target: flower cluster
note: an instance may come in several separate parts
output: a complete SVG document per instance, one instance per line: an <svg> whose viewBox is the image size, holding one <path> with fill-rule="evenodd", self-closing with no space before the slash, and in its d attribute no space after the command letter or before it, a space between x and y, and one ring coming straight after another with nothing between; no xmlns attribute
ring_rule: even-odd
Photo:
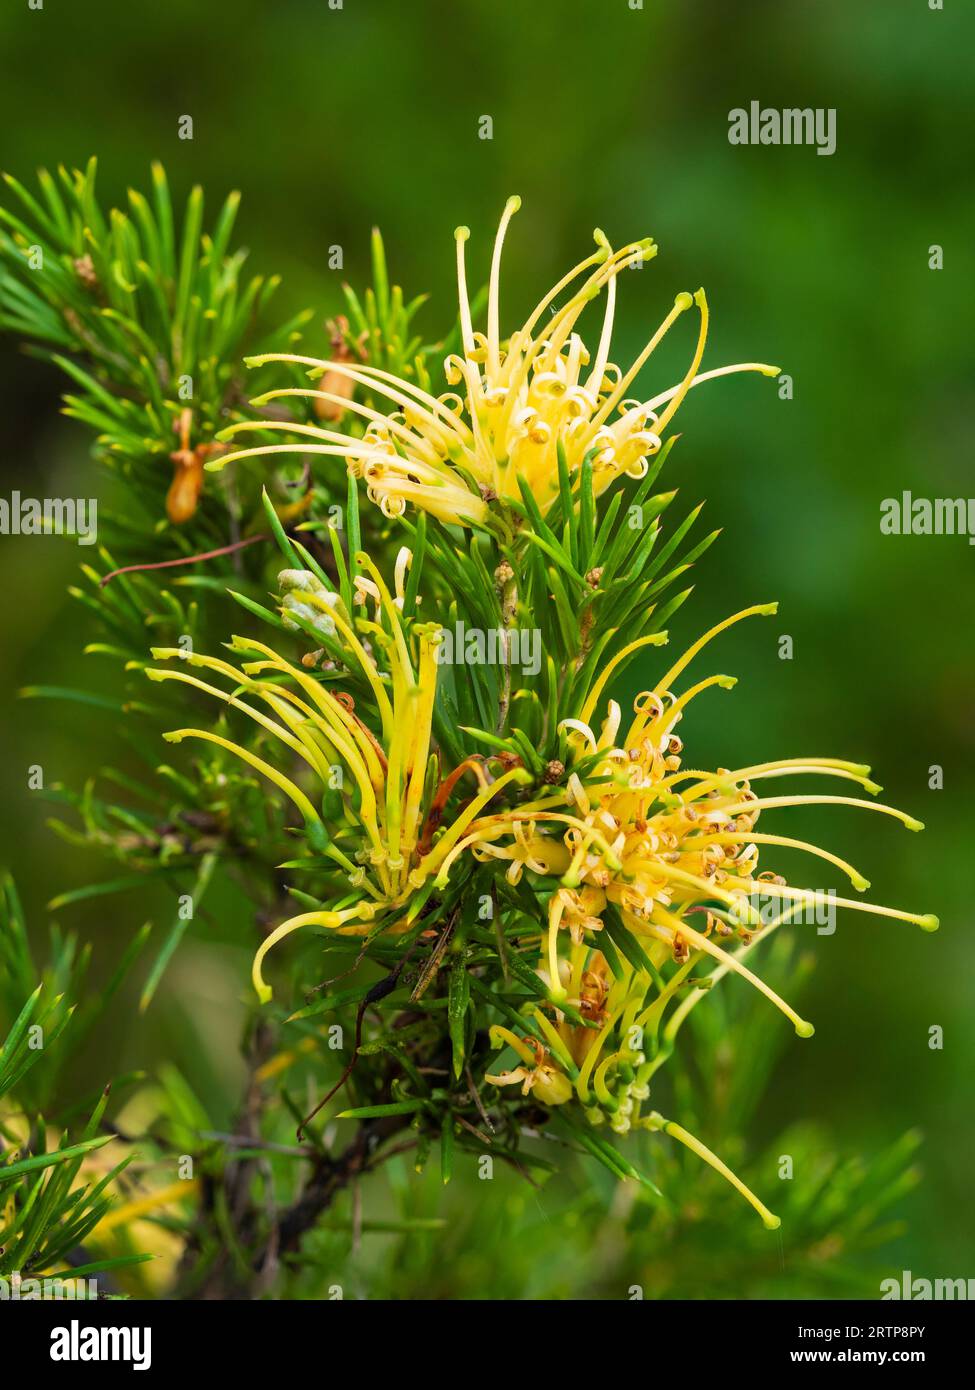
<svg viewBox="0 0 975 1390"><path fill-rule="evenodd" d="M516 1084L547 1107L578 1100L593 1125L608 1122L621 1135L632 1128L663 1129L686 1144L731 1181L773 1227L779 1222L719 1159L678 1125L643 1107L650 1098L650 1080L668 1056L683 1018L717 980L731 972L745 978L789 1018L802 1038L815 1030L741 960L755 943L821 900L821 892L789 886L775 870L759 870L760 846L804 850L844 872L858 892L870 885L853 865L815 844L755 829L762 811L811 804L849 805L886 813L916 832L923 824L891 806L857 797L809 794L763 797L751 783L799 774L823 775L855 783L874 796L881 790L864 765L816 757L784 759L715 773L681 768L682 742L675 730L689 702L709 687L731 688L733 677L712 675L675 694L671 687L700 649L722 630L750 614L775 612L775 604L745 610L715 627L690 647L650 689L638 695L628 730L621 736L622 710L613 700L597 735L589 725L611 667L593 690L580 719L567 719L578 758L563 787L484 818L455 850L503 861L509 881L518 882L527 870L548 898L547 921L539 936L539 974L548 986L549 1015L534 1007L527 1036L499 1026L491 1030L494 1044L510 1046L523 1065L486 1078L498 1086ZM831 895L831 904L938 929L938 918ZM612 968L599 942L619 943L607 920L609 914L638 945L638 963L613 949ZM778 900L780 911L770 920L758 915L755 900ZM691 972L711 962L713 972L695 989ZM674 1004L665 1042L659 1034L666 1009ZM668 961L677 968L665 979Z"/></svg>
<svg viewBox="0 0 975 1390"><path fill-rule="evenodd" d="M387 516L398 516L411 504L445 522L486 527L499 524L497 504L518 506L526 489L544 514L559 492L560 470L565 470L573 487L578 487L584 463L592 469L593 492L598 496L619 477L643 477L687 391L700 382L743 370L777 376L779 368L761 363L746 363L700 372L709 325L705 291L682 294L626 372L610 361L618 275L625 269L641 266L657 252L649 238L613 251L601 230L595 231L596 251L570 270L539 302L523 325L503 341L500 335L500 261L506 229L521 200L511 198L500 222L491 265L486 334L473 330L464 256L469 229L459 228L456 237L462 352L449 355L443 367L450 392L437 396L376 366L343 360L324 361L294 354L272 354L248 359L252 366L274 361L305 366L320 388L280 388L254 399L255 407L293 396L312 398L318 410L346 408L366 423L362 440L322 427L272 419L239 423L220 435L224 441L243 433L278 431L298 438L285 444L264 443L228 454L206 466L215 470L244 458L294 452L341 457ZM687 372L679 383L643 401L629 394L644 365L680 316L696 305L699 316L698 340ZM592 355L577 330L578 320L589 303L604 293L605 310L596 352ZM388 414L327 387L348 382L387 402Z"/></svg>
<svg viewBox="0 0 975 1390"><path fill-rule="evenodd" d="M716 773L681 768L682 742L675 730L689 702L709 687L733 687L733 677L713 674L676 695L670 688L701 648L721 631L748 615L775 612L775 604L747 609L711 629L679 658L653 688L638 695L629 729L621 736L622 711L614 700L597 736L589 724L612 667L594 688L579 719L568 719L578 758L563 786L484 819L456 849L506 862L509 881L517 882L526 869L541 879L553 879L539 961L554 1005L566 1000L603 1029L596 1035L562 1021L564 1047L582 1067L575 1087L582 1102L589 1101L588 1078L610 1032L618 1026L625 1037L634 1022L639 1029L705 956L748 980L788 1016L801 1037L812 1035L811 1026L723 946L743 938L746 945L820 901L822 892L792 887L774 870L759 870L760 846L803 850L842 870L859 892L870 886L861 873L837 855L804 841L755 829L763 810L811 804L851 805L891 815L913 831L923 829L920 821L888 805L856 797L812 794L762 796L752 783L797 774L823 775L855 783L874 796L880 790L865 765L818 757L784 759ZM606 911L614 912L645 949L649 970L627 972L615 981L596 945ZM615 1114L624 1102L642 1098L649 1073L626 1076L615 1102L606 1087L606 1076L627 1058L629 1069L645 1060L627 1048L602 1062L598 1097ZM833 895L832 904L907 921L935 931L938 918ZM769 923L759 915L755 898L781 900L781 912ZM656 969L671 958L681 969L664 992ZM545 1072L544 1090L552 1094L552 1081Z"/></svg>
<svg viewBox="0 0 975 1390"><path fill-rule="evenodd" d="M421 384L345 354L330 362L289 354L260 358L305 366L320 385L273 390L254 403L310 397L320 418L338 426L348 411L354 433L277 418L235 424L224 436L256 432L261 441L206 465L293 452L341 458L388 518L413 506L437 521L481 530L469 539L471 570L456 569L457 531L416 526L417 550L399 549L392 592L365 551L353 555L354 597L344 600L323 571L287 570L278 578L283 624L325 644L304 658L322 669L299 669L253 639L233 639L242 666L195 655L187 660L232 682L230 694L180 670L151 670L149 676L192 683L250 717L317 781L323 803L253 750L201 729L181 729L167 737L210 739L235 753L282 788L304 817L310 850L333 871L321 906L281 923L256 953L253 981L263 1002L271 996L261 966L269 947L304 925L386 939L410 932L411 951L424 934L424 912L447 908L448 922L428 963L435 974L469 884L492 867L512 896L499 899L498 940L468 973L463 948L453 965L447 1007L455 1076L483 1028L467 1032L471 984L491 1002L483 1018L489 1042L514 1054L509 1066L481 1073L499 1096L520 1094L528 1105L585 1116L580 1133L595 1145L590 1126L665 1131L722 1173L773 1227L778 1220L699 1139L649 1106L653 1076L670 1055L682 1021L722 975L737 974L761 992L808 1038L814 1029L743 961L759 940L823 899L823 891L791 886L763 857L780 849L805 851L844 873L858 893L870 886L860 872L830 850L757 827L763 812L816 803L868 807L920 830L920 821L873 799L880 790L864 765L822 757L788 758L717 772L684 767L678 725L692 700L735 679L718 673L684 686L684 671L712 639L743 618L776 611L774 603L747 608L707 631L636 698L629 721L607 691L612 678L636 652L668 641L654 607L619 637L601 567L584 563L595 541L597 499L616 481L644 477L684 396L698 382L730 372L779 370L756 362L701 373L709 317L704 292L682 295L626 373L609 362L618 276L655 253L652 241L634 242L615 252L598 231L595 252L567 274L506 340L500 333L499 282L503 240L518 199L506 206L492 256L485 334L474 331L466 283L466 228L456 233L462 351L444 363L450 392L434 397ZM508 684L478 686L483 728L451 727L455 765L442 767L437 720L453 722L450 690L437 660L440 624L423 620L415 582L406 605L406 576L432 546L440 574L463 574L484 587L473 608L515 622L528 566L539 576L535 540L552 563L532 592L532 603L563 589L558 566L593 599L575 650L565 623L569 660L560 672L549 655L541 733L548 762L518 725ZM638 373L676 320L695 305L700 319L697 345L682 381L647 400L630 395ZM765 782L800 775L835 778L868 795L765 794ZM602 294L606 305L597 349L590 355L576 328L586 305ZM829 903L936 928L937 918L832 895ZM503 990L511 951L527 991L514 1008ZM425 613L447 601L468 612L473 595L439 588ZM631 1173L623 1157L603 1147L599 1155L615 1172ZM578 551L571 565L556 533L561 526ZM642 584L639 562L615 586ZM610 528L621 500L613 498L600 524ZM586 660L595 629L600 657ZM357 708L348 683L367 693ZM755 902L775 904L771 921Z"/></svg>
<svg viewBox="0 0 975 1390"><path fill-rule="evenodd" d="M280 760L292 755L317 784L320 798L333 794L337 801L327 819L298 781L247 747L209 730L185 727L165 734L169 742L198 738L226 749L277 785L302 815L310 847L345 878L343 890L325 910L306 912L281 923L264 941L254 957L253 984L263 1003L272 996L261 971L264 958L274 945L300 927L315 925L352 934L407 925L414 920L452 847L481 809L510 782L526 776L516 767L489 783L476 759L468 765L482 784L473 800L432 845L429 840L450 791L466 767L456 769L438 784L432 752L432 723L436 684L435 648L440 630L433 625L420 626L408 645L400 613L409 552L405 550L397 567L395 596L365 553L356 557L365 572L356 577L357 597L375 605L372 615L353 620L336 593L312 572L284 571L281 613L293 625L298 617L311 617L315 632L334 640L349 666L366 680L379 725L375 732L356 710L354 698L279 656L272 648L252 638L232 637L230 650L251 658L238 667L225 660L175 648L153 648L155 660L180 660L230 681L227 691L181 669L146 668L152 681L183 681L244 714L277 742Z"/></svg>

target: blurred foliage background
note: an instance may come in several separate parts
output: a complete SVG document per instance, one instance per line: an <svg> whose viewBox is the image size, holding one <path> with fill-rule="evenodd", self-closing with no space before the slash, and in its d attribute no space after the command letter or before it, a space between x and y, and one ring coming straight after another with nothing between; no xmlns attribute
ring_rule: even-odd
<svg viewBox="0 0 975 1390"><path fill-rule="evenodd" d="M433 292L419 325L435 337L453 320L453 226L467 222L484 276L497 217L509 192L525 200L506 247L503 314L510 325L588 248L595 224L616 241L651 233L661 254L621 284L615 360L630 360L681 289L707 288L713 324L706 367L755 358L779 363L795 382L792 401L759 377L721 381L691 395L664 481L725 533L696 569L697 591L675 623L675 643L746 604L779 597L780 616L724 639L722 666L743 678L734 694L704 706L681 729L696 766L734 766L802 752L867 760L892 801L926 820L923 836L853 811L797 811L784 833L817 837L864 869L879 900L941 915L940 935L846 914L831 937L797 926L818 962L802 997L816 1040L786 1042L748 1136L756 1154L787 1124L816 1121L842 1155L867 1159L911 1127L922 1130L924 1181L897 1207L907 1229L879 1254L858 1253L866 1293L902 1267L929 1278L972 1274L970 1156L974 1146L970 920L975 588L964 537L882 537L879 505L886 496L966 497L972 492L964 431L973 409L966 302L973 280L970 71L975 12L956 0L933 12L925 0L648 0L636 11L624 0L349 0L337 11L321 0L129 8L101 0L29 11L24 0L0 13L0 166L27 181L36 166L99 159L103 198L145 183L150 159L164 160L177 196L201 181L212 213L231 187L245 195L238 229L257 271L283 273L287 307L316 309L306 343L326 352L325 318L341 309L339 279L366 279L371 225L382 226L392 270L410 293ZM703 1238L700 1277L690 1286L667 1288L667 1238L634 1237L599 1172L582 1201L557 1184L536 1192L507 1172L490 1184L456 1180L447 1196L451 1225L394 1245L368 1232L355 1259L370 1296L617 1296L635 1279L665 1293L789 1296L789 1222L760 1268L746 1250ZM67 681L81 660L82 626L65 592L86 552L51 538L0 538L2 845L35 924L52 894L102 876L104 867L52 838L26 784L29 763L75 786L118 750L105 723L77 708L17 699L21 685ZM220 925L248 907L228 894L212 899L144 1020L130 1002L75 1066L86 1089L111 1069L176 1061L215 1115L230 1115L241 1083L238 1036L248 956ZM113 497L89 462L84 429L59 417L56 373L0 342L3 494ZM837 151L729 145L727 112L756 98L764 106L836 107ZM172 911L148 892L65 909L107 974L118 946L146 918ZM644 380L658 390L679 378L691 344L671 340ZM437 1210L425 1184L409 1196L419 1222ZM775 1207L774 1145L760 1175ZM328 270L328 247L344 247L344 272ZM931 245L944 246L944 270L928 269ZM182 114L194 118L193 141L177 139ZM929 790L931 766L944 767L944 790ZM793 660L778 659L781 634L794 639ZM944 1028L943 1051L927 1046L932 1025ZM481 116L493 117L493 140L477 138Z"/></svg>

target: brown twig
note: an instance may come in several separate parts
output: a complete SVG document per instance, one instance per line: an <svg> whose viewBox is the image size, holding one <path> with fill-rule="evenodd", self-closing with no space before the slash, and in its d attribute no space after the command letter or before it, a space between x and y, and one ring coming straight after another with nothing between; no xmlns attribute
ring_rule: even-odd
<svg viewBox="0 0 975 1390"><path fill-rule="evenodd" d="M118 568L102 578L99 587L103 588L115 577L128 573L150 571L193 564L230 554L257 542L269 540L269 536L263 532L220 548L186 557L156 562L139 563Z"/></svg>
<svg viewBox="0 0 975 1390"><path fill-rule="evenodd" d="M283 1256L297 1249L304 1234L313 1227L338 1194L351 1182L364 1174L388 1155L376 1155L376 1151L385 1138L408 1126L411 1116L388 1116L381 1119L363 1122L350 1145L338 1156L323 1155L318 1159L307 1183L295 1203L282 1214L277 1226L277 1250ZM264 1256L262 1251L255 1259L254 1268L261 1268Z"/></svg>

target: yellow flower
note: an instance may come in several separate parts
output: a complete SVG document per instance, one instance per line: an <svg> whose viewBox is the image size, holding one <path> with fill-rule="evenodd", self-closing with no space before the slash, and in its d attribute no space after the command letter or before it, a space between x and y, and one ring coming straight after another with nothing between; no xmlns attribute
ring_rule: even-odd
<svg viewBox="0 0 975 1390"><path fill-rule="evenodd" d="M496 1025L490 1029L491 1044L496 1047L508 1043L523 1060L524 1065L497 1075L485 1074L485 1079L493 1085L502 1086L521 1084L523 1096L533 1092L536 1099L549 1106L561 1105L571 1099L573 1094L570 1080L556 1064L550 1055L536 1039L523 1040L503 1026Z"/></svg>
<svg viewBox="0 0 975 1390"><path fill-rule="evenodd" d="M766 847L804 850L845 872L858 892L870 886L853 865L815 844L755 829L763 811L809 804L849 805L877 810L918 831L922 823L892 807L859 797L827 795L763 795L752 785L793 774L823 775L853 783L874 797L879 790L863 764L817 757L784 759L716 773L683 768L676 727L690 701L710 687L731 688L733 678L713 674L675 695L674 686L692 659L715 636L747 615L774 613L776 605L761 605L740 612L711 629L635 700L632 720L624 732L620 706L613 701L598 733L590 725L612 671L636 648L666 641L665 633L643 638L621 651L601 674L578 716L563 723L574 756L564 787L553 787L514 808L482 817L451 853L510 860L511 868L557 878L539 938L539 975L546 985L554 1023L539 1010L533 1012L555 1055L566 1059L571 1088L594 1124L607 1120L620 1135L635 1127L663 1131L690 1148L731 1182L773 1228L779 1222L716 1155L678 1125L642 1108L650 1097L650 1080L672 1051L677 1030L711 985L730 972L743 976L785 1014L804 1038L814 1029L742 962L742 958L779 926L825 900L819 891L791 887L775 872L759 869L759 855ZM602 941L610 913L635 939L646 969L617 950L613 970L593 941ZM928 931L938 928L937 918L829 894L828 903L915 923ZM712 960L711 977L696 986L691 975ZM755 901L774 904L772 920L758 912ZM520 1075L537 1091L533 1070ZM716 943L741 944L735 954Z"/></svg>
<svg viewBox="0 0 975 1390"><path fill-rule="evenodd" d="M556 861L546 827L558 828L565 867L550 902L547 936L547 976L558 982L558 931L568 925L575 941L593 925L600 900L615 905L629 930L662 944L682 958L688 945L747 977L787 1013L804 1036L813 1030L763 984L711 940L712 926L720 936L763 925L753 901L756 897L782 901L783 919L823 905L823 893L789 886L777 874L758 871L760 845L803 849L843 870L859 892L869 886L862 874L838 856L802 841L754 829L762 810L805 804L844 804L882 811L918 831L922 823L883 803L836 795L759 796L751 783L805 772L855 782L873 795L880 790L862 764L816 757L786 759L712 773L681 768L682 743L674 730L689 702L709 687L731 688L733 677L712 675L674 696L670 686L704 645L728 626L752 614L775 612L775 604L744 610L710 630L663 675L656 688L638 695L629 729L620 739L621 710L613 701L598 737L588 725L606 683L619 662L637 646L662 642L658 633L621 651L596 682L578 719L564 721L585 772L570 774L566 785L481 824L474 834L490 832L490 845L467 841L477 856L509 857L513 863ZM830 903L916 923L933 931L937 918L831 895ZM707 906L707 926L701 931L688 917ZM497 844L505 825L512 842Z"/></svg>
<svg viewBox="0 0 975 1390"><path fill-rule="evenodd" d="M507 227L521 200L510 198L501 219L491 264L486 334L474 331L466 281L465 248L469 229L459 227L456 238L462 353L449 355L444 364L447 385L458 389L435 397L416 384L366 364L275 353L247 360L252 366L272 360L306 366L314 379L345 379L388 403L389 415L342 395L342 405L367 423L361 441L322 427L271 420L244 422L222 433L222 440L246 431L278 430L300 437L295 442L242 449L208 465L216 470L237 459L282 452L317 453L345 459L351 471L364 479L370 498L391 517L414 505L450 523L491 526L497 522L496 498L521 505L521 486L527 487L543 512L559 493L560 461L577 490L584 460L589 460L596 496L622 475L641 478L687 392L700 382L742 370L777 376L779 368L761 363L747 363L699 372L709 324L705 292L683 293L626 372L610 362L617 279L622 270L644 264L658 249L649 238L613 251L602 231L595 231L596 250L565 275L507 340L500 338L500 255ZM699 313L698 341L686 374L678 384L644 400L629 395L640 370L677 319L695 305ZM605 291L604 321L594 355L575 329L584 308ZM334 391L285 387L256 398L256 407L287 396L309 396L319 408L339 401Z"/></svg>
<svg viewBox="0 0 975 1390"><path fill-rule="evenodd" d="M327 619L349 662L368 682L380 726L376 734L358 715L351 697L332 688L253 638L232 637L230 649L248 657L239 667L224 660L174 648L153 648L155 660L176 660L218 675L231 683L229 692L180 669L147 668L150 680L176 680L206 692L252 720L294 755L325 792L341 795L342 812L326 826L318 806L292 777L246 748L214 732L186 727L163 735L170 742L196 738L227 749L274 783L302 813L311 847L345 874L349 891L328 910L305 912L279 925L263 942L253 961L253 983L263 1003L272 996L261 972L265 955L277 942L304 925L315 925L347 933L364 933L374 925L402 931L403 909L411 923L454 846L487 803L510 782L527 779L523 770L515 767L489 782L478 761L470 764L481 784L477 794L431 844L428 816L439 805L436 760L432 758L432 723L437 681L436 647L441 630L432 624L414 626L415 661L400 614L402 591L394 598L367 555L359 553L358 593L375 601L374 618L353 623L339 601L308 573L304 590L299 587L301 572L285 571L287 594L280 610L293 624L295 612L320 613ZM407 564L397 564L397 587L400 591ZM360 638L357 627L368 632L368 645ZM386 659L380 664L372 653L381 651Z"/></svg>

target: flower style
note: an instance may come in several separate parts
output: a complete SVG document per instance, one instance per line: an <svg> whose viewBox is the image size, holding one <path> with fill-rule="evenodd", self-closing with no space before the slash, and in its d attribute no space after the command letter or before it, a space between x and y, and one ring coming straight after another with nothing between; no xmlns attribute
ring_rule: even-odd
<svg viewBox="0 0 975 1390"><path fill-rule="evenodd" d="M622 270L644 264L658 249L649 238L613 251L603 232L595 230L596 251L570 270L541 300L523 325L506 340L501 339L499 297L501 252L507 228L521 201L515 196L507 201L496 238L490 273L486 334L474 331L466 280L465 245L470 233L465 226L455 232L462 352L448 356L444 365L447 385L458 389L436 397L414 383L362 362L324 361L293 354L273 354L247 359L250 366L272 361L304 365L327 389L281 388L254 399L255 407L289 396L311 397L318 411L341 404L366 422L361 440L322 427L277 420L243 421L220 434L223 441L245 432L280 431L299 438L284 444L263 444L234 452L206 466L216 470L235 460L284 452L317 453L345 459L350 470L364 479L369 496L389 516L401 515L410 504L457 525L491 527L498 522L497 500L519 507L526 488L543 514L559 494L562 469L575 489L588 463L596 496L620 476L643 477L687 391L700 382L743 370L777 376L778 367L750 362L699 372L709 327L705 291L678 294L673 307L626 372L609 361L618 277ZM695 305L699 313L698 341L684 379L646 401L628 395L643 366L678 318ZM575 328L584 308L605 291L603 325L594 357ZM344 380L389 403L389 415L326 387Z"/></svg>
<svg viewBox="0 0 975 1390"><path fill-rule="evenodd" d="M201 690L250 718L294 755L320 784L323 795L340 793L341 812L326 819L302 787L278 767L237 743L208 730L185 728L166 733L166 740L201 739L230 751L274 783L302 813L310 846L344 873L349 889L326 910L305 912L282 923L264 940L253 961L252 980L262 1003L272 996L262 973L263 960L271 948L300 926L315 925L351 934L391 928L401 930L415 920L446 857L482 808L509 783L527 779L524 769L512 767L490 782L478 761L470 760L438 783L432 747L432 726L437 677L435 650L440 630L433 624L414 625L417 659L412 656L400 612L410 552L403 550L396 568L395 598L366 554L358 554L357 592L362 601L374 600L374 616L353 622L338 596L309 571L285 571L279 579L286 592L280 609L287 622L312 615L317 632L335 637L348 663L366 679L379 720L378 736L358 715L351 697L280 657L272 648L251 638L232 637L230 650L249 657L238 667L225 660L172 648L153 648L155 660L178 659L232 682L230 692L179 669L147 668L146 675L154 681L176 680ZM431 845L445 797L466 769L478 777L479 791Z"/></svg>

